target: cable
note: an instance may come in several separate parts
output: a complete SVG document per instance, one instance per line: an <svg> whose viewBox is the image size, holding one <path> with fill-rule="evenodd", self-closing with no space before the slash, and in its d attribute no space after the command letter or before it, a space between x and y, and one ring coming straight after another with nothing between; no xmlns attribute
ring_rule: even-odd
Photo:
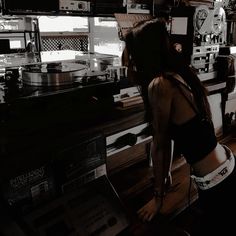
<svg viewBox="0 0 236 236"><path fill-rule="evenodd" d="M191 203L191 193L192 183L192 179L190 175L189 187L188 190L188 207L190 207ZM190 172L190 174L191 174L191 173Z"/></svg>

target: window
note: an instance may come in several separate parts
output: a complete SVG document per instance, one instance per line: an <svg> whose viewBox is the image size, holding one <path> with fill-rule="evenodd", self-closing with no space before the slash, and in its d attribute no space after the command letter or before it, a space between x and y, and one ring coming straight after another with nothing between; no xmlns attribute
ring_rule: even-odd
<svg viewBox="0 0 236 236"><path fill-rule="evenodd" d="M59 33L68 32L89 32L88 22L88 18L86 17L63 16L54 17L50 16L40 16L38 17L39 25L39 29L42 34L48 32L61 32Z"/></svg>
<svg viewBox="0 0 236 236"><path fill-rule="evenodd" d="M91 52L114 55L121 57L124 47L124 42L119 39L118 34L118 27L116 19L113 17L92 17L62 16L55 17L49 16L39 16L38 19L42 45L42 51L47 55L46 51L53 51L70 50L86 52Z"/></svg>
<svg viewBox="0 0 236 236"><path fill-rule="evenodd" d="M88 40L89 28L88 17L66 16L39 16L38 19L40 35L41 35L42 50L43 52L50 51L48 52L55 51L69 50L74 51L88 51ZM48 55L46 52L42 54Z"/></svg>
<svg viewBox="0 0 236 236"><path fill-rule="evenodd" d="M93 31L94 43L94 51L100 53L115 55L121 57L124 47L124 42L119 39L118 34L118 27L117 22L115 18L101 17L95 17L94 20L94 27Z"/></svg>

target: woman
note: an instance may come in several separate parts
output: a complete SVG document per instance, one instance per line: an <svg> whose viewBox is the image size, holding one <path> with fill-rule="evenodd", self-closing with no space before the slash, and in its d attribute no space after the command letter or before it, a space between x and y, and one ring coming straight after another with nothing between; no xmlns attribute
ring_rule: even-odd
<svg viewBox="0 0 236 236"><path fill-rule="evenodd" d="M206 91L193 69L185 61L181 54L170 43L169 36L164 23L155 19L141 23L132 29L125 38L127 55L129 60L129 69L135 82L140 86L146 110L147 118L150 122L153 128L153 140L152 151L153 167L155 179L155 189L153 198L137 212L143 221L149 221L160 211L165 194L171 181L170 171L172 159L171 150L171 142L174 141L174 145L183 155L191 166L192 176L199 190L199 199L202 203L207 214L205 223L212 233L213 224L220 222L219 227L213 227L217 228L216 233L220 230L224 219L230 220L226 213L225 206L229 203L234 207L234 197L231 183L235 177L234 164L234 157L230 149L218 143L214 131L209 104L208 103ZM224 214L223 218L220 214Z"/></svg>

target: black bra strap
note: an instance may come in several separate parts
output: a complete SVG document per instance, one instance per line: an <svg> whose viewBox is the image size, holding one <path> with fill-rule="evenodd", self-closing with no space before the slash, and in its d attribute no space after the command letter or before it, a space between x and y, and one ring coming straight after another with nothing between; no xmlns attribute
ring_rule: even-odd
<svg viewBox="0 0 236 236"><path fill-rule="evenodd" d="M185 98L186 100L192 108L196 113L197 114L199 115L199 112L195 105L193 103L186 94L180 86L184 86L186 88L192 93L191 89L185 84L174 77L177 75L173 74L169 74L171 75L167 77L172 80L176 85L176 86L180 92Z"/></svg>

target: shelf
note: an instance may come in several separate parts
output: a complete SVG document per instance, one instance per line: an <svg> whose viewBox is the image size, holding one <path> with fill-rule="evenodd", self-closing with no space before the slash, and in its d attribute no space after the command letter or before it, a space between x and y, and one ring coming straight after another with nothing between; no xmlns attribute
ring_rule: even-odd
<svg viewBox="0 0 236 236"><path fill-rule="evenodd" d="M17 67L23 66L24 65L33 64L37 63L34 61L38 58L40 58L40 56L38 52L34 53L35 58L31 57L34 56L27 53L19 53L1 54L0 57L0 69L2 68Z"/></svg>
<svg viewBox="0 0 236 236"><path fill-rule="evenodd" d="M7 33L5 34L12 33L37 33L37 31L35 30L0 30L0 33Z"/></svg>

